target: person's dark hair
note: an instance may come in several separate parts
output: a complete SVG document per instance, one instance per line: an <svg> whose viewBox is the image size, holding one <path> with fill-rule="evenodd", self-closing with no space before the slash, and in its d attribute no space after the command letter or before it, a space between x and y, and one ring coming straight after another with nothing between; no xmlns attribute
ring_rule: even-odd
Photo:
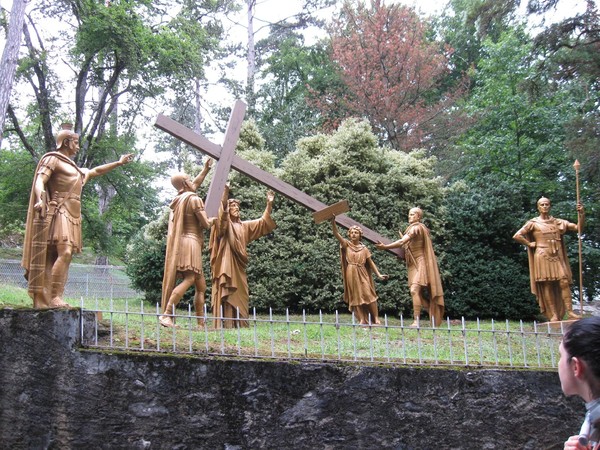
<svg viewBox="0 0 600 450"><path fill-rule="evenodd" d="M564 348L570 356L580 358L586 362L595 376L600 380L600 317L590 317L576 321L568 328L563 337L562 343Z"/></svg>

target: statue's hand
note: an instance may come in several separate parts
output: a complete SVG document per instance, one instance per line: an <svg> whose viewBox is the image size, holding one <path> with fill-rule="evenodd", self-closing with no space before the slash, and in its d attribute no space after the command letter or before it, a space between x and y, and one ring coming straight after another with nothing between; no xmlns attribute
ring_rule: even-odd
<svg viewBox="0 0 600 450"><path fill-rule="evenodd" d="M380 276L380 279L386 281L389 279L389 275L385 274L384 274Z"/></svg>
<svg viewBox="0 0 600 450"><path fill-rule="evenodd" d="M376 248L380 250L384 250L386 245L381 242L376 242L378 243L375 243Z"/></svg>
<svg viewBox="0 0 600 450"><path fill-rule="evenodd" d="M133 153L129 153L131 154L126 154L121 156L119 161L121 165L123 165L132 162L134 157Z"/></svg>
<svg viewBox="0 0 600 450"><path fill-rule="evenodd" d="M267 193L267 201L270 203L272 203L274 200L275 195L273 191L272 190L268 190Z"/></svg>
<svg viewBox="0 0 600 450"><path fill-rule="evenodd" d="M530 242L527 244L529 248L535 249L536 247L536 242L532 241L533 242Z"/></svg>

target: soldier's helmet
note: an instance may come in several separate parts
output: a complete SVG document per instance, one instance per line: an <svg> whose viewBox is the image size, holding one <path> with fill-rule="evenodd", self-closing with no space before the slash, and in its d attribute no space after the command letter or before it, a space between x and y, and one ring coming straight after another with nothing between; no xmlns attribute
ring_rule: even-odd
<svg viewBox="0 0 600 450"><path fill-rule="evenodd" d="M68 123L63 123L61 126L61 130L57 133L56 138L56 148L57 150L61 148L64 141L67 139L78 137L78 134L72 131L73 124Z"/></svg>

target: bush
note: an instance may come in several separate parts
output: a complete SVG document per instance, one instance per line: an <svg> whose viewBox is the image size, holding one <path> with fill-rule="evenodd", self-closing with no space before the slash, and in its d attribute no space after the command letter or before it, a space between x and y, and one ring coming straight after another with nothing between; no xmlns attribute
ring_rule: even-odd
<svg viewBox="0 0 600 450"><path fill-rule="evenodd" d="M368 123L349 119L335 133L310 137L298 141L298 150L287 156L279 169L273 169L263 151L252 154L252 161L261 161L261 167L322 202L329 205L347 198L351 207L348 216L392 239L396 239L398 227L405 227L409 209L416 205L423 207L428 215L428 225L441 232L439 219L443 196L441 181L434 176L435 160L418 151L408 154L379 147ZM281 313L287 308L295 312L305 309L309 312L345 310L338 241L333 237L330 222L315 225L310 211L287 199L277 195L273 215L278 227L273 233L250 244L248 273L250 292L250 305L260 310L271 308ZM403 263L390 253L376 250L371 243L366 242L381 272L391 274L391 279L385 283L375 281L381 313L408 314L412 308ZM265 188L236 173L232 178L232 188L245 204L242 211L243 218L259 218L264 206ZM347 230L340 229L344 236Z"/></svg>
<svg viewBox="0 0 600 450"><path fill-rule="evenodd" d="M126 258L126 272L131 280L133 287L143 292L145 300L152 304L161 303L162 281L163 277L166 245L166 236L168 216L168 212L166 212L160 218L146 226L131 239L127 247Z"/></svg>
<svg viewBox="0 0 600 450"><path fill-rule="evenodd" d="M444 255L446 310L451 317L511 319L533 319L539 312L535 298L530 292L529 275L525 250L511 238L522 225L518 209L520 192L512 186L497 180L486 178L475 184L469 185L459 182L449 189L447 198L446 239L444 246Z"/></svg>

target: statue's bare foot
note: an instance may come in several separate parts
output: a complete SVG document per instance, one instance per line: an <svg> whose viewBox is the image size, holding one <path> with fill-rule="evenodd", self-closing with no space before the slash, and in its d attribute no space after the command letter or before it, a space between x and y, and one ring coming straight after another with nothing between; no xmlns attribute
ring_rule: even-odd
<svg viewBox="0 0 600 450"><path fill-rule="evenodd" d="M71 306L60 298L61 297L54 297L49 303L49 308L70 308Z"/></svg>
<svg viewBox="0 0 600 450"><path fill-rule="evenodd" d="M177 327L177 326L173 321L171 317L167 316L160 316L159 319L160 324L165 327Z"/></svg>
<svg viewBox="0 0 600 450"><path fill-rule="evenodd" d="M577 320L581 319L581 315L579 315L573 311L568 311L568 318L573 320Z"/></svg>
<svg viewBox="0 0 600 450"><path fill-rule="evenodd" d="M33 297L33 305L34 309L46 309L50 308L50 297L47 293L43 292L44 293L35 293Z"/></svg>
<svg viewBox="0 0 600 450"><path fill-rule="evenodd" d="M416 320L409 326L412 328L418 328L420 325L418 320Z"/></svg>
<svg viewBox="0 0 600 450"><path fill-rule="evenodd" d="M34 309L48 309L53 308L51 307L49 302L39 302L39 301L34 304Z"/></svg>
<svg viewBox="0 0 600 450"><path fill-rule="evenodd" d="M550 318L550 322L558 322L559 320L559 318L555 315L554 315Z"/></svg>

